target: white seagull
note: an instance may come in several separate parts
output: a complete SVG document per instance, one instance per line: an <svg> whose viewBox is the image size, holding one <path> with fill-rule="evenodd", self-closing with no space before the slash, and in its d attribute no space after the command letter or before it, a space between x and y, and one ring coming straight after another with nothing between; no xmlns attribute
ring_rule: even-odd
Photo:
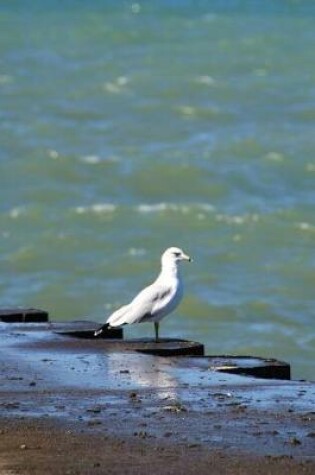
<svg viewBox="0 0 315 475"><path fill-rule="evenodd" d="M142 290L129 304L123 306L110 315L105 324L95 331L94 335L99 336L105 329L117 327L127 324L132 324L146 322L150 322L154 323L155 333L155 341L159 342L159 324L160 320L173 311L179 304L183 296L183 284L179 267L179 262L184 260L191 261L191 258L184 253L180 248L174 247L170 247L162 254L161 261L161 270L159 275L155 281L150 285Z"/></svg>

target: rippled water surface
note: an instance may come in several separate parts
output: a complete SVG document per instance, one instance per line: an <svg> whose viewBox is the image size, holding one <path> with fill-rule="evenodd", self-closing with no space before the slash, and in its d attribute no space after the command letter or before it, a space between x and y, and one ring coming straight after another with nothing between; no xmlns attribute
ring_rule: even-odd
<svg viewBox="0 0 315 475"><path fill-rule="evenodd" d="M162 323L162 334L204 341L208 354L231 353L272 356L291 361L295 377L314 379L315 333L315 209L315 4L306 0L226 1L90 1L2 1L0 7L0 117L1 137L0 160L0 306L29 305L46 308L54 319L89 318L102 321L113 309L127 301L157 274L160 254L168 245L180 245L195 259L183 269L187 294L178 311ZM151 325L140 325L126 330L128 336L152 335Z"/></svg>

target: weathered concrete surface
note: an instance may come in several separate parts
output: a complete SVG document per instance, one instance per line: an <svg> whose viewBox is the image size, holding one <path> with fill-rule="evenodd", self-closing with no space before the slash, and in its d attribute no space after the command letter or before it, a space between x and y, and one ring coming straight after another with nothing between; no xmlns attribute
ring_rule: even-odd
<svg viewBox="0 0 315 475"><path fill-rule="evenodd" d="M0 418L10 426L9 421L48 421L59 421L73 431L132 443L140 440L147 447L182 447L181 452L192 446L214 453L219 450L222 457L236 457L241 453L251 457L265 458L293 457L294 463L303 461L303 473L315 466L315 425L314 418L315 384L307 382L254 379L248 377L220 373L212 369L207 358L191 357L177 357L167 358L141 354L107 351L103 340L86 340L63 337L52 332L52 324L43 324L0 324L0 375L1 381L0 404Z"/></svg>

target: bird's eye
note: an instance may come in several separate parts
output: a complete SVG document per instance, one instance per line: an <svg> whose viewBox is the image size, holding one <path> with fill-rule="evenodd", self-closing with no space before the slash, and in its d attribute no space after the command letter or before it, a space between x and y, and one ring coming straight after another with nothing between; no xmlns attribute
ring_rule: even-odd
<svg viewBox="0 0 315 475"><path fill-rule="evenodd" d="M179 252L174 252L174 254L177 258L178 257L182 254Z"/></svg>

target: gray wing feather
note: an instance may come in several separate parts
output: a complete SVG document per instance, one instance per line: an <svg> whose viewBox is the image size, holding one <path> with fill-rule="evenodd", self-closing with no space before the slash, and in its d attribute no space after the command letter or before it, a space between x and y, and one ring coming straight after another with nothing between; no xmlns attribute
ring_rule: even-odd
<svg viewBox="0 0 315 475"><path fill-rule="evenodd" d="M155 285L148 286L144 289L135 297L131 303L122 307L112 314L107 321L111 326L118 326L126 324L138 323L142 321L149 321L161 311L169 302L172 298L173 294L171 286L167 288Z"/></svg>
<svg viewBox="0 0 315 475"><path fill-rule="evenodd" d="M110 315L106 322L107 323L111 326L118 326L124 323L125 322L123 322L124 317L128 311L130 304L129 305L125 305L120 308ZM120 324L121 319L122 321Z"/></svg>

